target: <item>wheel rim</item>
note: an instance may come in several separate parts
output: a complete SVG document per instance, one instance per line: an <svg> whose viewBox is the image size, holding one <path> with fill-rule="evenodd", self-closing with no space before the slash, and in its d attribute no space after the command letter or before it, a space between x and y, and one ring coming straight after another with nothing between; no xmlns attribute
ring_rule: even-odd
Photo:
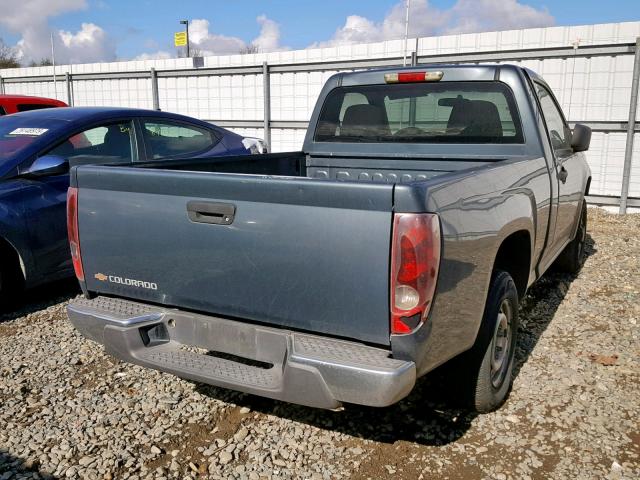
<svg viewBox="0 0 640 480"><path fill-rule="evenodd" d="M502 384L505 378L510 362L512 331L512 311L510 303L505 299L502 303L496 319L496 327L492 341L491 372L491 381L494 388L499 388Z"/></svg>

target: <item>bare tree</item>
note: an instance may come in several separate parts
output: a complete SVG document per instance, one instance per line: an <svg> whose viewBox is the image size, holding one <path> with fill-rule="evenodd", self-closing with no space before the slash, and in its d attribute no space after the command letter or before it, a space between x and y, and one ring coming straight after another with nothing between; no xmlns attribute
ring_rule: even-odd
<svg viewBox="0 0 640 480"><path fill-rule="evenodd" d="M15 68L20 67L20 62L19 64L17 53L14 48L7 46L0 37L0 69L7 68Z"/></svg>
<svg viewBox="0 0 640 480"><path fill-rule="evenodd" d="M239 52L241 54L254 54L259 53L259 48L257 45L253 44L247 44L247 45L240 49Z"/></svg>
<svg viewBox="0 0 640 480"><path fill-rule="evenodd" d="M53 64L51 60L47 58L44 58L37 62L35 61L31 61L29 65L30 67L47 66L52 66Z"/></svg>

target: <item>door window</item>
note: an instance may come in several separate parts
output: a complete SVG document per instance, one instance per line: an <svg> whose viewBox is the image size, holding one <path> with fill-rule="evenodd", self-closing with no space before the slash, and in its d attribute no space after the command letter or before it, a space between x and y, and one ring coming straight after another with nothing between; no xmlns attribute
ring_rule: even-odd
<svg viewBox="0 0 640 480"><path fill-rule="evenodd" d="M571 132L565 121L561 111L557 105L550 91L545 86L535 82L536 90L550 139L551 145L556 156L565 156L571 153Z"/></svg>
<svg viewBox="0 0 640 480"><path fill-rule="evenodd" d="M47 153L60 156L69 159L70 163L116 163L124 161L131 161L135 159L135 144L132 124L130 121L103 125L86 130L72 136Z"/></svg>
<svg viewBox="0 0 640 480"><path fill-rule="evenodd" d="M213 131L197 126L183 123L160 120L142 120L142 129L147 149L147 156L151 159L171 158L199 154L211 149L221 138Z"/></svg>
<svg viewBox="0 0 640 480"><path fill-rule="evenodd" d="M17 111L19 112L23 112L37 110L53 108L58 107L57 105L45 104L18 104L17 107Z"/></svg>

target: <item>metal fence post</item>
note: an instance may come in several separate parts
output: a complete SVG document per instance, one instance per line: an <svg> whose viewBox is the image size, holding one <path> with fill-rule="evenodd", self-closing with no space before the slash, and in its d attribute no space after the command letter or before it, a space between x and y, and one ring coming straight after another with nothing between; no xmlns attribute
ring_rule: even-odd
<svg viewBox="0 0 640 480"><path fill-rule="evenodd" d="M157 74L155 68L150 68L150 74L152 91L153 109L159 111L160 109L159 102L158 81Z"/></svg>
<svg viewBox="0 0 640 480"><path fill-rule="evenodd" d="M619 213L624 214L626 213L632 163L634 138L638 99L638 93L640 82L640 37L637 37L636 41L633 73L630 104L629 117L626 142L620 205Z"/></svg>
<svg viewBox="0 0 640 480"><path fill-rule="evenodd" d="M0 76L0 94L5 94L5 90L4 81L3 77Z"/></svg>
<svg viewBox="0 0 640 480"><path fill-rule="evenodd" d="M417 66L417 51L413 51L411 54L411 66Z"/></svg>
<svg viewBox="0 0 640 480"><path fill-rule="evenodd" d="M263 117L264 119L263 134L264 140L270 151L271 149L271 138L270 125L271 119L270 96L270 79L269 68L266 60L263 64L263 86L264 108L264 113Z"/></svg>
<svg viewBox="0 0 640 480"><path fill-rule="evenodd" d="M73 106L74 101L73 103L72 85L72 81L71 74L68 72L65 73L65 78L67 97L67 103L69 106Z"/></svg>

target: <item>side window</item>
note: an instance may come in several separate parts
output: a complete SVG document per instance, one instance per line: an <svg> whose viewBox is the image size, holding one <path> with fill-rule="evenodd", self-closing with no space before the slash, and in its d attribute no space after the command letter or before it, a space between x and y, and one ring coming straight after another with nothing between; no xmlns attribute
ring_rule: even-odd
<svg viewBox="0 0 640 480"><path fill-rule="evenodd" d="M17 107L17 111L19 112L23 112L42 109L55 108L56 106L57 105L43 104L18 104Z"/></svg>
<svg viewBox="0 0 640 480"><path fill-rule="evenodd" d="M68 159L72 164L74 160L78 163L113 163L125 161L131 161L136 159L133 135L132 122L119 122L91 128L72 136L48 152L48 154L61 156Z"/></svg>
<svg viewBox="0 0 640 480"><path fill-rule="evenodd" d="M186 156L202 153L210 149L219 141L220 137L213 131L193 125L176 122L161 120L148 120L142 119L142 129L147 149L147 154L152 159L173 158L179 156Z"/></svg>
<svg viewBox="0 0 640 480"><path fill-rule="evenodd" d="M557 156L564 156L571 152L571 132L566 123L560 110L548 89L540 84L535 82L536 90L544 118L549 134L552 148Z"/></svg>

